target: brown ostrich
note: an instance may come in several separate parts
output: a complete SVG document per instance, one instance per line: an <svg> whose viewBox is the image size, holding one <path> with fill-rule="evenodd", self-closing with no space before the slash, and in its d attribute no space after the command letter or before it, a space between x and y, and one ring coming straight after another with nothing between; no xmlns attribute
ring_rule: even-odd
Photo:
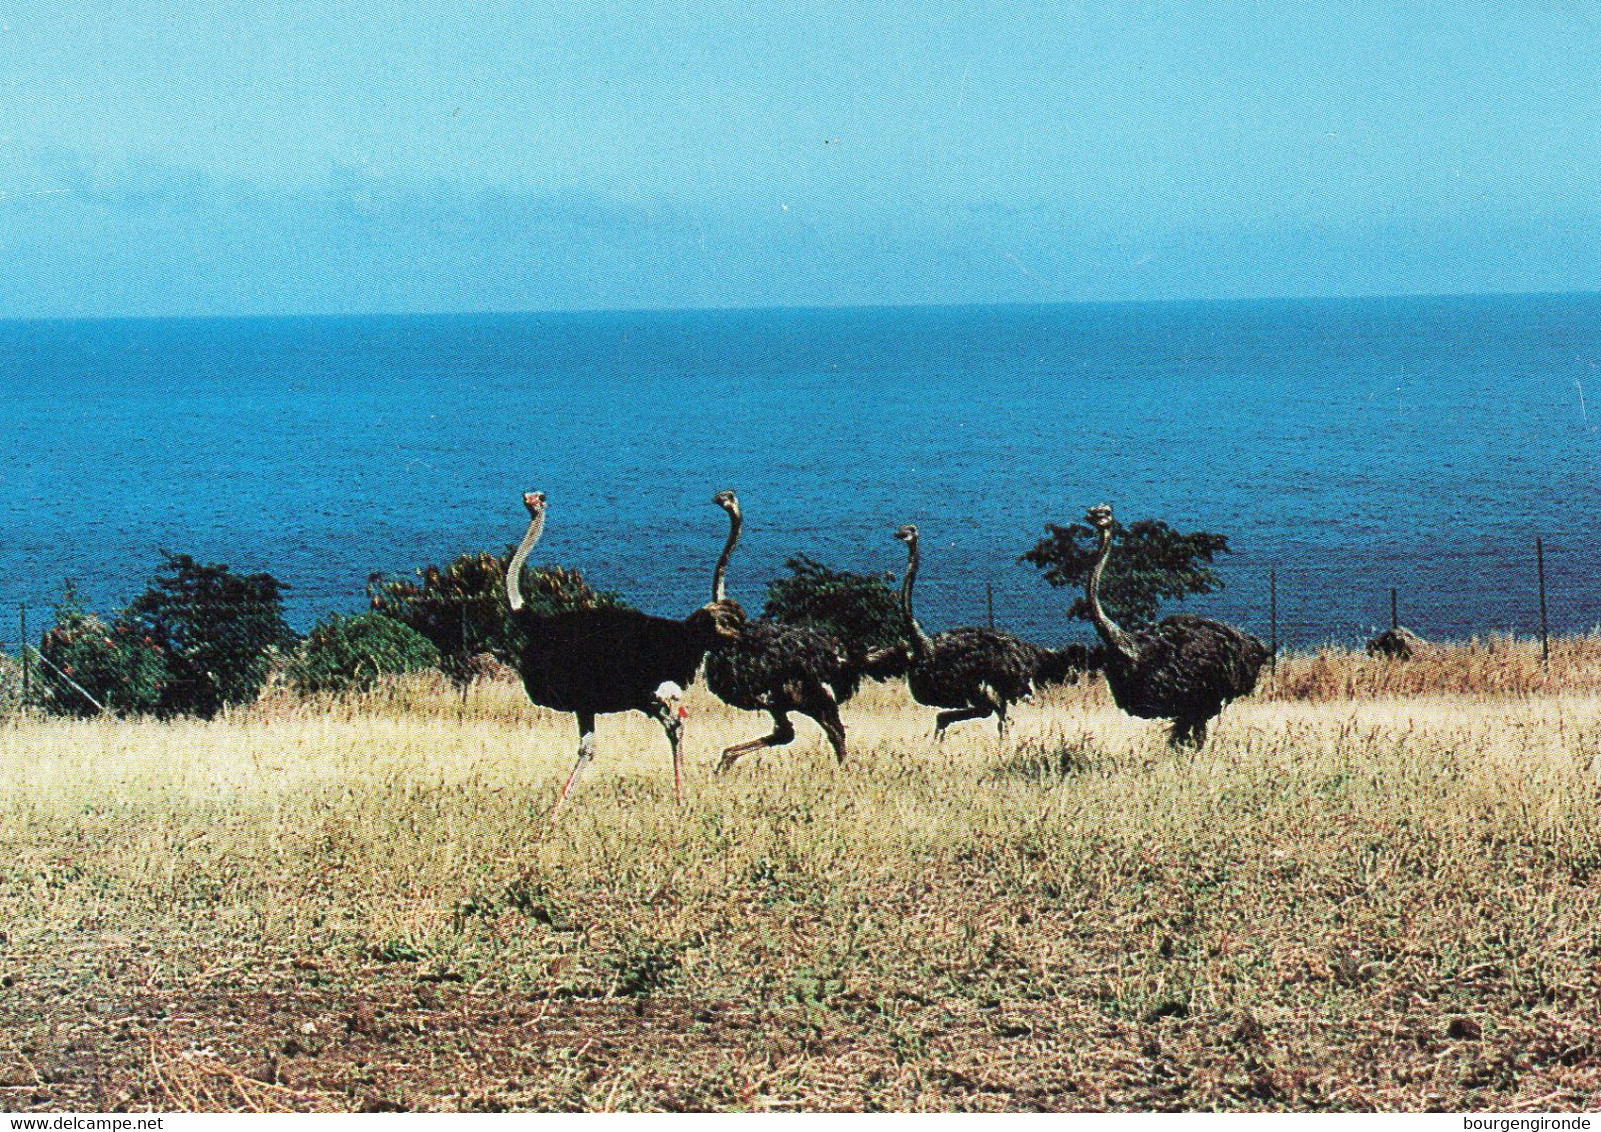
<svg viewBox="0 0 1601 1132"><path fill-rule="evenodd" d="M1412 659L1428 651L1429 645L1426 640L1406 627L1397 625L1371 638L1366 644L1366 652L1371 656L1403 661Z"/></svg>
<svg viewBox="0 0 1601 1132"><path fill-rule="evenodd" d="M1006 735L1009 706L1032 696L1034 672L1040 665L1044 651L1004 632L982 627L963 627L946 630L930 637L919 624L912 609L912 591L920 561L917 526L908 524L894 534L908 547L908 560L901 588L901 601L910 643L910 665L907 671L908 687L914 699L923 705L943 708L936 717L935 735L938 740L952 723L996 716L1000 735Z"/></svg>
<svg viewBox="0 0 1601 1132"><path fill-rule="evenodd" d="M1226 703L1249 694L1269 653L1258 638L1225 624L1192 615L1174 615L1148 629L1132 632L1123 629L1107 615L1098 598L1100 581L1112 549L1112 510L1108 505L1089 508L1085 518L1097 532L1100 551L1086 583L1086 595L1093 622L1106 647L1102 665L1115 702L1124 711L1139 718L1172 720L1169 743L1204 745L1208 722L1218 715Z"/></svg>
<svg viewBox="0 0 1601 1132"><path fill-rule="evenodd" d="M743 621L736 639L721 641L707 653L705 677L708 688L728 705L744 710L769 712L774 722L771 734L726 748L718 771L728 770L742 755L761 748L789 744L796 736L790 712L811 717L823 730L839 763L846 759L846 734L838 708L854 695L864 675L877 675L899 658L899 649L885 654L854 654L830 634L765 618ZM721 491L712 500L729 515L729 534L713 575L713 603L726 601L725 579L727 567L743 528L742 510L734 491Z"/></svg>

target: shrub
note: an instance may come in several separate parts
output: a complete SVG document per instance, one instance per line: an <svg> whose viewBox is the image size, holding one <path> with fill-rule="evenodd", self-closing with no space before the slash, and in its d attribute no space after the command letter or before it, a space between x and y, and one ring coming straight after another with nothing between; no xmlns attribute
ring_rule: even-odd
<svg viewBox="0 0 1601 1132"><path fill-rule="evenodd" d="M438 651L440 669L459 686L470 683L481 669L476 658L487 652L508 665L516 662L517 644L504 593L504 575L512 552L498 555L486 552L463 554L442 567L429 566L416 571L418 581L373 576L368 583L372 609L405 624L429 640ZM529 610L544 615L565 609L619 607L626 605L615 592L594 590L577 570L554 566L526 568L521 582Z"/></svg>
<svg viewBox="0 0 1601 1132"><path fill-rule="evenodd" d="M1114 522L1112 532L1114 551L1100 584L1100 599L1109 616L1131 629L1153 623L1162 601L1219 590L1224 582L1210 567L1216 554L1229 553L1226 536L1205 532L1182 534L1163 521L1141 520L1126 526ZM1085 523L1075 523L1067 526L1047 525L1047 536L1018 560L1041 569L1049 585L1083 587L1097 557L1097 533ZM1090 621L1089 603L1080 595L1069 608L1069 616Z"/></svg>
<svg viewBox="0 0 1601 1132"><path fill-rule="evenodd" d="M85 610L74 587L69 582L54 613L54 623L41 639L39 651L47 662L34 669L44 706L55 713L82 716L100 715L100 704L118 715L158 712L171 674L158 643L124 619L109 627L95 614Z"/></svg>
<svg viewBox="0 0 1601 1132"><path fill-rule="evenodd" d="M190 714L209 719L225 707L255 700L266 680L274 651L293 645L295 638L282 616L282 594L287 587L267 573L237 575L225 565L200 563L189 556L163 553L163 560L146 591L132 602L124 616L164 652L170 673L159 710L164 714Z"/></svg>
<svg viewBox="0 0 1601 1132"><path fill-rule="evenodd" d="M435 667L441 662L438 650L427 638L410 627L384 614L372 612L350 617L334 615L316 625L296 651L287 668L287 676L297 691L304 693L366 691L382 676L403 674Z"/></svg>
<svg viewBox="0 0 1601 1132"><path fill-rule="evenodd" d="M804 555L795 556L784 562L791 575L769 581L763 615L782 622L810 627L831 635L855 649L868 650L884 648L905 643L905 621L897 595L890 587L893 574L865 574L833 570Z"/></svg>

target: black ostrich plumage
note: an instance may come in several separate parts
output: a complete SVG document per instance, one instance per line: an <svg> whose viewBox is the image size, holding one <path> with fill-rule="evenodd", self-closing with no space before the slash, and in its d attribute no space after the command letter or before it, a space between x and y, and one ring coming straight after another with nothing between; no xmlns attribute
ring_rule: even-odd
<svg viewBox="0 0 1601 1132"><path fill-rule="evenodd" d="M907 675L908 686L915 700L925 705L954 709L987 707L985 700L991 698L1007 706L1030 696L1038 658L1036 648L1004 632L981 627L963 627L943 631L931 637L927 651L914 651Z"/></svg>
<svg viewBox="0 0 1601 1132"><path fill-rule="evenodd" d="M797 710L814 701L816 685L826 685L835 704L845 704L858 690L862 672L835 638L807 627L762 619L745 622L737 640L719 642L707 653L705 676L707 687L728 705L747 711Z"/></svg>
<svg viewBox="0 0 1601 1132"><path fill-rule="evenodd" d="M525 609L514 615L520 637L517 666L530 701L563 713L602 714L635 710L649 712L658 688L667 681L688 688L709 648L725 638L719 635L719 618L725 626L744 618L731 601L721 613L704 607L681 621L648 615L636 610L611 608L567 610L543 617Z"/></svg>
<svg viewBox="0 0 1601 1132"><path fill-rule="evenodd" d="M542 534L546 513L545 496L539 492L527 492L524 497L531 524L507 566L504 590L517 637L514 654L526 693L534 704L575 715L581 738L577 761L558 795L558 809L573 789L586 763L593 757L596 715L636 710L653 717L663 726L673 757L675 797L682 802L680 737L683 723L676 699L693 680L708 649L717 641L734 638L746 617L736 602L712 602L679 621L627 609L611 608L568 609L551 614L538 613L526 605L521 588L521 569Z"/></svg>
<svg viewBox="0 0 1601 1132"><path fill-rule="evenodd" d="M1115 648L1105 649L1104 672L1117 707L1139 718L1166 719L1189 725L1204 724L1219 714L1226 704L1253 692L1261 668L1268 661L1268 649L1258 638L1222 623L1185 614L1170 617L1148 630L1132 633L1138 656L1132 661Z"/></svg>

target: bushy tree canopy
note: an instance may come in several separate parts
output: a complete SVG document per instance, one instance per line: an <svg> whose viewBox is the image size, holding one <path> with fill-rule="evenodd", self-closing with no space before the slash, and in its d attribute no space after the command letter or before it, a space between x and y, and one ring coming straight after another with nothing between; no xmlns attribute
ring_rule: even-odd
<svg viewBox="0 0 1601 1132"><path fill-rule="evenodd" d="M371 612L351 617L333 615L316 625L297 649L286 670L290 681L301 693L366 691L382 677L419 671L438 666L441 657L436 647L419 632L385 614Z"/></svg>
<svg viewBox="0 0 1601 1132"><path fill-rule="evenodd" d="M405 624L429 640L440 654L439 667L457 683L469 683L479 669L474 658L488 652L507 664L515 662L517 647L504 591L504 576L512 551L499 555L488 552L463 554L442 567L429 565L416 571L417 579L390 579L377 574L368 582L372 609ZM557 566L525 567L521 583L528 608L539 615L567 609L617 607L626 605L615 592L594 590L577 570Z"/></svg>
<svg viewBox="0 0 1601 1132"><path fill-rule="evenodd" d="M1216 555L1229 552L1226 536L1206 532L1182 533L1160 520L1140 520L1125 526L1115 521L1112 529L1113 551L1100 585L1100 600L1110 616L1128 628L1152 624L1163 601L1212 592L1222 587L1223 581L1210 566ZM1064 526L1047 524L1047 536L1019 560L1043 571L1046 582L1055 587L1084 587L1097 555L1096 531L1083 522ZM1080 594L1069 609L1070 617L1090 620L1088 602Z"/></svg>
<svg viewBox="0 0 1601 1132"><path fill-rule="evenodd" d="M81 716L98 715L101 705L115 714L141 714L158 712L170 675L165 657L154 639L124 618L109 626L85 608L74 586L69 582L54 612L54 624L42 636L38 652L49 663L38 666L43 705L54 713Z"/></svg>
<svg viewBox="0 0 1601 1132"><path fill-rule="evenodd" d="M202 564L188 555L166 553L147 590L131 603L124 616L141 636L149 636L165 656L170 674L159 709L166 714L190 714L209 719L227 706L250 702L258 696L270 669L272 651L293 645L295 637L282 616L282 594L288 587L267 573L238 575L222 564Z"/></svg>
<svg viewBox="0 0 1601 1132"><path fill-rule="evenodd" d="M895 590L891 589L893 574L866 574L833 570L802 554L785 560L789 575L769 581L763 616L786 623L806 626L832 635L855 652L897 646L905 641L905 622Z"/></svg>

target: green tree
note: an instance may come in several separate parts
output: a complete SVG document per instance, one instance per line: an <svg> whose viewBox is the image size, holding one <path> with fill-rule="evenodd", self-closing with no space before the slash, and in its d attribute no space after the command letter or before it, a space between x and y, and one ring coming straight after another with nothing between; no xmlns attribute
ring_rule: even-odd
<svg viewBox="0 0 1601 1132"><path fill-rule="evenodd" d="M442 567L429 565L416 571L417 579L389 579L380 574L370 577L368 589L372 609L405 624L429 640L439 652L441 671L460 686L471 682L478 670L475 658L487 652L508 665L516 663L516 634L504 593L504 576L512 551L499 555L488 552L462 554ZM626 605L616 593L593 589L577 570L556 566L524 568L522 583L527 608L537 614L550 614L566 609L620 607Z"/></svg>
<svg viewBox="0 0 1601 1132"><path fill-rule="evenodd" d="M1163 601L1212 592L1223 587L1223 581L1211 567L1216 555L1229 552L1226 536L1206 532L1182 533L1159 520L1140 520L1125 526L1114 522L1112 530L1113 551L1100 585L1101 602L1111 617L1129 628L1152 624ZM1084 587L1097 555L1097 533L1085 523L1075 523L1067 526L1047 525L1047 536L1018 560L1043 570L1045 579L1052 586ZM1089 605L1080 595L1068 610L1071 617L1090 620Z"/></svg>
<svg viewBox="0 0 1601 1132"><path fill-rule="evenodd" d="M891 588L894 574L865 574L833 570L802 554L785 560L789 575L769 581L763 616L786 623L806 626L830 634L854 650L869 651L905 643L905 625L897 594Z"/></svg>
<svg viewBox="0 0 1601 1132"><path fill-rule="evenodd" d="M153 640L165 655L171 676L159 707L163 714L189 714L209 719L225 707L254 701L266 680L275 651L293 646L295 637L282 616L282 594L288 587L265 572L239 576L222 564L202 564L188 555L163 552L163 559L147 589L131 603L124 616Z"/></svg>
<svg viewBox="0 0 1601 1132"><path fill-rule="evenodd" d="M437 648L421 633L385 614L370 612L351 617L333 615L316 625L302 642L286 667L290 682L302 693L366 691L383 676L404 674L437 667L441 660Z"/></svg>
<svg viewBox="0 0 1601 1132"><path fill-rule="evenodd" d="M109 627L95 614L85 609L75 587L69 581L54 612L54 625L43 634L38 651L48 663L34 668L42 690L44 707L58 714L89 716L100 714L97 703L118 714L141 714L158 712L170 675L168 664L155 640L124 618Z"/></svg>

